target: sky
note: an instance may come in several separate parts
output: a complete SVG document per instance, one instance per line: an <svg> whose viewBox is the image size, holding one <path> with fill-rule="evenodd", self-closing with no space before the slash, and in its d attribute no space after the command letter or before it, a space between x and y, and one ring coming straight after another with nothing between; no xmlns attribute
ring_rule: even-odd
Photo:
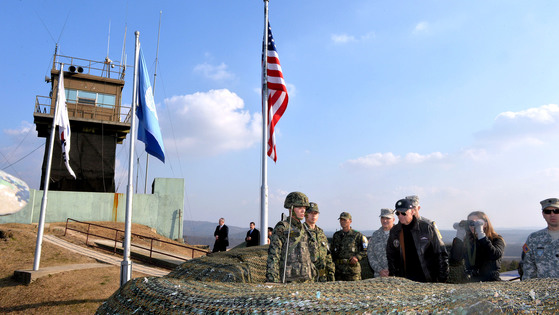
<svg viewBox="0 0 559 315"><path fill-rule="evenodd" d="M269 17L289 94L288 108L276 127L277 163L268 158L269 226L279 220L287 193L300 190L320 206L319 226L327 230L339 229L338 216L344 210L353 215L352 227L358 230L378 229L380 208L393 208L397 200L409 195L419 195L422 214L445 230L477 209L486 212L497 231L507 228L545 228L539 201L559 195L559 45L559 1L404 1L270 0ZM25 1L6 0L0 2L2 77L0 107L0 168L38 189L45 139L38 137L32 120L36 95L48 95L50 87L43 78L50 73L54 49L58 42L60 54L87 59L121 61L124 42L127 64L133 64L135 30L140 32L140 40L151 77L155 71L160 11L161 17L155 100L166 150L166 164L151 157L149 163L148 186L155 177L185 178L185 220L216 221L223 216L229 225L248 227L250 220L260 225L261 153L261 45L264 28L264 1L251 0L221 1ZM118 192L126 192L129 138L117 147L116 178ZM143 194L145 175L145 154L142 143L136 143L139 177L136 187ZM131 105L133 76L128 73L122 103Z"/></svg>

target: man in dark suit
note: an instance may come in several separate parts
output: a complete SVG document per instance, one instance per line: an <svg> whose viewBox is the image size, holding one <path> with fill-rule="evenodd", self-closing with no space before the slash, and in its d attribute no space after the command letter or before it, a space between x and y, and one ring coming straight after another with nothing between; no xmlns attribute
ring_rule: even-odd
<svg viewBox="0 0 559 315"><path fill-rule="evenodd" d="M227 247L228 245L229 247L228 234L228 227L223 223L225 222L224 218L220 218L219 220L219 224L216 228L215 233L214 231L215 241L212 253L213 252L226 251Z"/></svg>
<svg viewBox="0 0 559 315"><path fill-rule="evenodd" d="M254 222L250 222L250 230L248 231L245 239L247 248L248 247L254 246L258 246L260 241L260 234L259 230L255 228L255 224Z"/></svg>

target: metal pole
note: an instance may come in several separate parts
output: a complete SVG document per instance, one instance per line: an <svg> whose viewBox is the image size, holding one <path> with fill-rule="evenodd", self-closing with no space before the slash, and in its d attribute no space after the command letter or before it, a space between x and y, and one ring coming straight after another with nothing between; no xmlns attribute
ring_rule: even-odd
<svg viewBox="0 0 559 315"><path fill-rule="evenodd" d="M140 50L139 35L139 31L135 31L135 47L134 68L133 91L132 114L131 120L130 143L128 180L126 204L125 225L125 233L123 259L121 263L120 285L123 286L131 279L132 265L130 258L131 223L132 215L133 187L133 171L134 159L133 155L136 136L136 112L137 100L138 78L139 50Z"/></svg>
<svg viewBox="0 0 559 315"><path fill-rule="evenodd" d="M268 197L267 174L267 151L268 135L267 131L268 119L268 104L267 71L267 56L268 34L268 0L264 0L264 14L265 18L263 43L262 48L263 49L262 54L263 58L262 65L262 121L263 125L262 136L263 141L262 144L262 174L261 197L261 221L260 223L262 236L266 235L266 237L260 237L260 245L267 244L268 211Z"/></svg>
<svg viewBox="0 0 559 315"><path fill-rule="evenodd" d="M291 206L290 209L289 219L288 238L287 236L286 251L284 261L284 268L283 272L282 283L285 283L286 268L287 264L287 260L289 248L290 235L291 229L291 225L293 213L293 206Z"/></svg>
<svg viewBox="0 0 559 315"><path fill-rule="evenodd" d="M152 89L152 94L155 99L155 87L157 71L158 58L159 42L160 35L161 17L162 11L160 11L159 25L158 34L157 47L156 52L155 67L153 84ZM148 168L149 154L146 154L146 172L144 190L144 194L148 193L147 192L148 176Z"/></svg>
<svg viewBox="0 0 559 315"><path fill-rule="evenodd" d="M65 64L61 63L58 81L57 94L57 99L55 103L55 108L51 130L49 142L48 156L46 170L45 174L43 187L44 187L39 219L35 253L33 269L35 271L39 270L41 251L43 237L44 231L44 226L46 214L46 209L48 200L48 192L52 161L54 140L57 121L58 114L59 110L58 101L58 96L60 92L61 83L63 79L63 68Z"/></svg>

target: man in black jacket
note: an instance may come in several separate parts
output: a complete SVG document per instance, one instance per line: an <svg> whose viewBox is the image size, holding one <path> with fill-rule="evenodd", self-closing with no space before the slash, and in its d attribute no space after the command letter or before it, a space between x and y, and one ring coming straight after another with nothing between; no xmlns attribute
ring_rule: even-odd
<svg viewBox="0 0 559 315"><path fill-rule="evenodd" d="M400 222L390 230L390 235L387 244L387 257L390 276L397 276L420 282L446 282L449 270L448 265L448 255L445 247L432 225L414 215L414 206L412 201L408 199L401 199L396 203L395 212Z"/></svg>
<svg viewBox="0 0 559 315"><path fill-rule="evenodd" d="M245 239L247 248L248 247L261 245L259 244L260 240L260 234L259 230L255 228L255 224L254 222L250 222L250 229L247 233Z"/></svg>
<svg viewBox="0 0 559 315"><path fill-rule="evenodd" d="M229 246L228 235L228 227L223 223L225 222L224 218L220 218L219 220L219 224L216 228L215 233L214 231L215 241L212 253L213 252L225 251L227 250L227 246Z"/></svg>

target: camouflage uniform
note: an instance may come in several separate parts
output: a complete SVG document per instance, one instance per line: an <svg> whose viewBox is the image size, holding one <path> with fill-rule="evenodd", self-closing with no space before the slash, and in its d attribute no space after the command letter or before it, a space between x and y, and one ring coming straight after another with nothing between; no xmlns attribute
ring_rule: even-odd
<svg viewBox="0 0 559 315"><path fill-rule="evenodd" d="M314 229L310 228L307 223L303 223L310 235L309 240L309 250L312 261L316 268L318 273L316 280L317 282L335 281L335 266L332 259L328 245L328 241L322 229L316 225Z"/></svg>
<svg viewBox="0 0 559 315"><path fill-rule="evenodd" d="M546 228L529 235L526 242L523 247L523 252L522 267L523 271L522 280L534 278L559 278L559 239L554 241L552 239L547 228Z"/></svg>
<svg viewBox="0 0 559 315"><path fill-rule="evenodd" d="M389 231L384 231L381 226L378 230L373 233L369 241L367 252L369 263L374 272L374 277L380 277L380 270L388 270L388 263L386 253L386 248L389 235Z"/></svg>
<svg viewBox="0 0 559 315"><path fill-rule="evenodd" d="M333 238L333 248L332 257L335 264L335 276L336 280L350 281L361 280L361 267L359 263L352 265L348 262L354 255L359 261L367 255L367 250L368 242L366 237L361 233L355 230L351 229L347 233L342 230L335 232Z"/></svg>
<svg viewBox="0 0 559 315"><path fill-rule="evenodd" d="M287 260L287 266L285 263L290 218L289 217L284 221L278 222L273 231L268 252L266 275L266 282L282 282L282 278L284 273L284 266L286 266L285 275L285 282L310 282L314 280L317 274L316 269L311 259L309 252L309 235L305 230L303 224L297 218L291 218L291 229L289 237L289 242Z"/></svg>

